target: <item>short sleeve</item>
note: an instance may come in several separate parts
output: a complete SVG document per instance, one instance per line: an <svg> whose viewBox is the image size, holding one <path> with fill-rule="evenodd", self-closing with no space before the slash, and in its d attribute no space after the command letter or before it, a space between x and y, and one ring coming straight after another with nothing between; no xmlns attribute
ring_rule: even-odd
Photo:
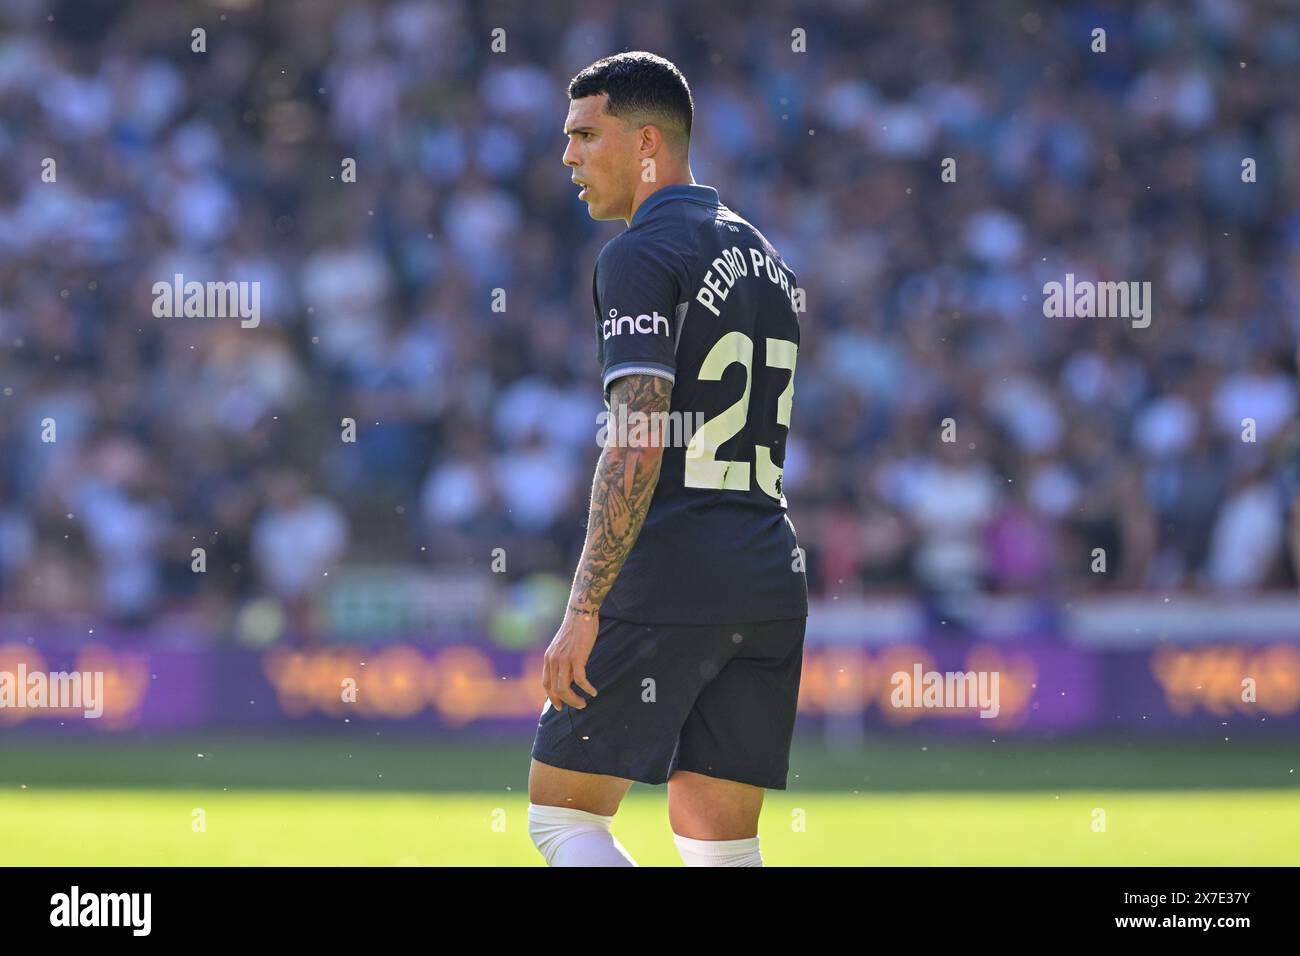
<svg viewBox="0 0 1300 956"><path fill-rule="evenodd" d="M606 245L597 262L593 285L598 353L601 362L603 387L607 398L611 383L620 377L632 374L656 375L673 383L676 370L676 309L679 297L679 283L666 256L649 244L624 235Z"/></svg>

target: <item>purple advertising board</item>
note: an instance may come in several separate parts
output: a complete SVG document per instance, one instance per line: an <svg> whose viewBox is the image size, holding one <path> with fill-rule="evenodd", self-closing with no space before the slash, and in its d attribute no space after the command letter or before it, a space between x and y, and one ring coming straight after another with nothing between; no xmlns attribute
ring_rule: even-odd
<svg viewBox="0 0 1300 956"><path fill-rule="evenodd" d="M541 650L506 650L478 642L433 644L410 641L367 647L337 645L259 650L228 646L143 648L110 638L76 648L43 649L36 643L0 643L0 734L52 733L158 733L224 729L277 731L326 728L347 722L450 732L531 728L546 701L540 685ZM829 721L876 730L919 728L962 734L1039 736L1072 733L1201 733L1230 728L1233 733L1294 734L1300 729L1300 643L1279 640L1115 650L1085 649L1053 642L1017 641L900 644L884 647L822 646L806 648L799 702L800 728L810 729ZM92 676L102 685L102 714L88 718L86 707L58 706L58 699L23 698L16 676L58 673Z"/></svg>

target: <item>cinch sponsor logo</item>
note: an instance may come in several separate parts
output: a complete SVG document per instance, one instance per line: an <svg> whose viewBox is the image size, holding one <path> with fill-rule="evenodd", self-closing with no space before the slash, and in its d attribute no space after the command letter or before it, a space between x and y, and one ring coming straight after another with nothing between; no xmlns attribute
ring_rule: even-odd
<svg viewBox="0 0 1300 956"><path fill-rule="evenodd" d="M81 709L85 718L96 719L103 715L104 672L28 672L25 663L20 663L15 672L0 669L0 709Z"/></svg>
<svg viewBox="0 0 1300 956"><path fill-rule="evenodd" d="M89 893L82 896L77 885L72 885L70 893L57 893L51 897L50 925L57 927L131 927L135 936L148 936L151 928L151 893Z"/></svg>
<svg viewBox="0 0 1300 956"><path fill-rule="evenodd" d="M663 335L672 336L668 318L655 311L651 314L640 314L634 318L629 315L619 316L616 309L610 309L609 316L602 323L602 337L606 340L615 335L626 334L659 334L661 322Z"/></svg>

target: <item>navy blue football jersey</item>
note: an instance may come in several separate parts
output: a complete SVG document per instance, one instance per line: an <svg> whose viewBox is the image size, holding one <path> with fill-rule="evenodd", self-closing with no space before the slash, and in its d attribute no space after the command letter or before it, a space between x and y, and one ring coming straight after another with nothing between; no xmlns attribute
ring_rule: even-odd
<svg viewBox="0 0 1300 956"><path fill-rule="evenodd" d="M593 282L597 340L607 407L613 381L628 374L656 375L672 383L670 415L649 427L659 428L665 443L661 472L642 531L601 608L601 616L648 624L736 624L805 617L808 609L803 557L786 510L782 473L792 409L802 303L794 272L756 228L721 203L715 188L680 183L658 189L639 206L627 230L608 243L598 257ZM610 440L635 444L637 421L611 407L606 425Z"/></svg>

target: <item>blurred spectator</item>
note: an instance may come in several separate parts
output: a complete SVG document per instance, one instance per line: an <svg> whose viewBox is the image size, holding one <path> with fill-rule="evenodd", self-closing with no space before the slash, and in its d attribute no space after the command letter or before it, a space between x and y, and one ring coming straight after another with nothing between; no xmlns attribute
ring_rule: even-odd
<svg viewBox="0 0 1300 956"><path fill-rule="evenodd" d="M347 557L462 568L508 545L512 571L570 575L581 541L601 407L590 290L597 252L624 224L591 222L560 162L567 79L605 52L650 47L678 62L696 91L693 170L780 247L807 292L785 487L816 598L920 589L944 606L991 589L1029 594L1203 586L1251 590L1295 585L1295 562L1276 561L1297 487L1282 449L1297 412L1295 335L1300 331L1300 25L1284 4L1145 2L1107 7L1113 42L1104 57L1090 53L1080 10L994 17L972 4L813 4L799 13L817 56L791 55L788 23L768 4L742 8L671 2L625 15L564 0L510 23L508 53L491 53L480 9L465 0L320 0L304 25L302 4L197 6L16 0L0 7L0 602L24 610L79 607L138 622L195 593L231 609L262 588L293 606L297 628L326 571ZM1151 282L1152 324L1134 329L1125 318L1045 319L1042 287L1070 273L1080 280ZM260 282L263 321L152 316L153 283L186 280ZM207 547L212 571L196 583L187 556ZM190 52L190 29L209 29L209 53ZM339 443L341 419L357 421L357 443ZM940 442L940 421L958 421L958 443ZM1106 551L1107 574L1091 571L1094 549ZM1242 157L1256 161L1255 181L1242 181ZM1254 421L1256 445L1242 441L1242 419Z"/></svg>
<svg viewBox="0 0 1300 956"><path fill-rule="evenodd" d="M346 518L340 509L324 497L307 493L301 478L293 472L284 471L273 474L268 480L268 504L254 522L251 536L252 554L265 590L285 604L292 627L300 634L308 630L307 600L320 581L343 557L347 549L349 533Z"/></svg>

